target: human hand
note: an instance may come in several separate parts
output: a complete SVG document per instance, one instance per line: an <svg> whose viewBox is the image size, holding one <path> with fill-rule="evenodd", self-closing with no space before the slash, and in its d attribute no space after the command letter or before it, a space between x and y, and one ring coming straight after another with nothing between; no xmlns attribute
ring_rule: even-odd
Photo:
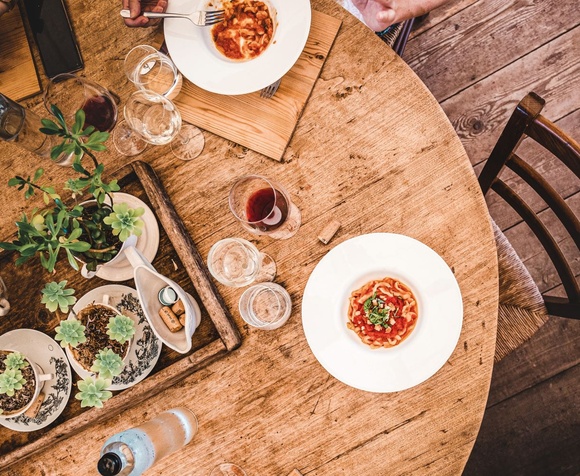
<svg viewBox="0 0 580 476"><path fill-rule="evenodd" d="M0 16L1 16L11 10L14 5L14 2L10 3L5 3L7 2L0 1Z"/></svg>
<svg viewBox="0 0 580 476"><path fill-rule="evenodd" d="M140 14L144 11L149 11L159 13L164 12L167 7L167 0L122 0L124 10L125 9L129 9L132 17L124 19L125 24L130 27L147 27L157 25L161 20L159 19L150 19Z"/></svg>
<svg viewBox="0 0 580 476"><path fill-rule="evenodd" d="M367 25L375 31L381 31L396 22L396 4L395 0L352 0L352 2L361 13Z"/></svg>

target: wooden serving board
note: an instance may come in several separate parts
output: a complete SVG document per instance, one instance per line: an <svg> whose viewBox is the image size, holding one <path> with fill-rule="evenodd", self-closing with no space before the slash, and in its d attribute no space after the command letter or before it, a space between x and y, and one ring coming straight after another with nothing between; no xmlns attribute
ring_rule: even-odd
<svg viewBox="0 0 580 476"><path fill-rule="evenodd" d="M340 27L341 21L320 12L312 11L312 22L309 36L304 50L295 64L283 78L276 94L270 99L260 98L260 92L234 96L220 95L206 91L185 80L181 92L175 100L184 120L271 158L280 161L289 142Z"/></svg>
<svg viewBox="0 0 580 476"><path fill-rule="evenodd" d="M18 4L14 9L3 15L0 21L0 92L13 100L17 101L40 92L41 88L32 55L23 24Z"/></svg>
<svg viewBox="0 0 580 476"><path fill-rule="evenodd" d="M149 165L136 160L111 176L118 179L123 191L141 199L151 208L160 226L160 244L153 264L157 270L175 281L196 299L202 310L201 323L192 337L192 350L187 354L180 354L164 346L158 361L153 370L145 379L132 387L118 392L104 404L104 409L81 409L79 401L74 398L77 390L74 385L66 408L56 421L45 428L30 433L18 432L0 426L0 468L4 469L34 452L72 435L92 424L120 413L126 409L136 405L238 347L241 343L241 337L226 306L212 281L201 257L157 176ZM60 263L53 277L39 265L38 260L33 260L20 267L15 267L16 253L0 252L0 269L8 290L11 308L7 318L0 319L0 334L19 328L31 328L41 331L54 338L54 329L60 321L60 317L47 311L40 301L40 291L48 281L68 279L67 287L74 288L77 300L88 291L109 283L97 277L88 280L83 278L65 263ZM135 287L132 279L118 284ZM79 380L73 371L73 383Z"/></svg>

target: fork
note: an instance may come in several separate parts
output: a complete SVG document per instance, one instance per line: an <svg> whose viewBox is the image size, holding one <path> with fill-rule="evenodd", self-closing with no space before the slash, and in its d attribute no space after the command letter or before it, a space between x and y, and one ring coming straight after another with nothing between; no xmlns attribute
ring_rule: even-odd
<svg viewBox="0 0 580 476"><path fill-rule="evenodd" d="M215 11L197 11L190 13L175 13L165 12L161 13L151 12L143 12L142 15L148 18L185 18L189 20L197 26L209 26L220 22L224 20L224 10L217 10ZM121 12L121 16L124 18L130 18L130 10L124 8Z"/></svg>
<svg viewBox="0 0 580 476"><path fill-rule="evenodd" d="M265 98L267 99L272 98L277 91L280 85L281 81L281 79L277 80L277 81L262 89L260 95L261 98Z"/></svg>

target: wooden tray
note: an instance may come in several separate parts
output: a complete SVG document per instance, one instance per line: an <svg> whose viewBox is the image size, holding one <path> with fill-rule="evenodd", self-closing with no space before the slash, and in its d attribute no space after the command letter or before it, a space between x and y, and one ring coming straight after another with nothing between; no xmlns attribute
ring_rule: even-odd
<svg viewBox="0 0 580 476"><path fill-rule="evenodd" d="M3 15L0 21L0 92L15 101L31 96L41 91L40 85L20 13L19 7L17 4L13 10Z"/></svg>
<svg viewBox="0 0 580 476"><path fill-rule="evenodd" d="M130 193L147 203L154 213L160 225L160 246L153 264L159 272L171 278L196 298L202 309L202 321L192 338L193 349L187 354L179 354L163 346L160 358L150 375L135 386L117 393L106 402L103 409L81 409L79 401L74 398L75 388L64 411L49 427L29 433L16 432L0 426L0 465L3 469L34 452L72 435L92 424L118 414L127 408L134 406L236 348L241 344L241 337L226 306L210 278L204 263L186 229L159 180L150 166L137 160L117 171L112 178L118 178L123 192ZM40 291L47 281L66 279L78 298L90 290L109 283L96 277L87 281L63 262L53 278L34 260L21 267L14 267L15 253L1 252L0 257L0 268L8 289L11 307L8 317L0 319L0 334L19 328L33 328L43 332L54 338L54 328L60 323L57 315L48 312L40 302ZM133 279L120 283L134 288ZM78 380L73 371L73 381Z"/></svg>
<svg viewBox="0 0 580 476"><path fill-rule="evenodd" d="M320 12L313 11L310 33L305 48L297 62L283 78L278 91L272 99L260 98L260 92L235 96L225 96L206 91L185 80L180 95L175 99L184 120L227 139L274 159L280 161L289 142L340 27L341 21Z"/></svg>

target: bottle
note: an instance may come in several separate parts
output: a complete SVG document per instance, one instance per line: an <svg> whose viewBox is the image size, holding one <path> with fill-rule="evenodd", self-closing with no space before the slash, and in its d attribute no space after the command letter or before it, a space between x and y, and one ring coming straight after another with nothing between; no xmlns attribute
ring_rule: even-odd
<svg viewBox="0 0 580 476"><path fill-rule="evenodd" d="M39 129L43 126L41 122L41 117L0 93L0 139L11 142L20 147L45 158L50 158L51 149L57 144L56 136L43 134ZM75 155L63 153L59 159L54 162L60 165L70 165Z"/></svg>
<svg viewBox="0 0 580 476"><path fill-rule="evenodd" d="M149 421L135 427L114 435L106 441L101 451L101 456L98 462L97 469L102 476L139 476L158 461L168 455L178 450L189 443L197 432L198 424L195 414L184 406L166 411Z"/></svg>

